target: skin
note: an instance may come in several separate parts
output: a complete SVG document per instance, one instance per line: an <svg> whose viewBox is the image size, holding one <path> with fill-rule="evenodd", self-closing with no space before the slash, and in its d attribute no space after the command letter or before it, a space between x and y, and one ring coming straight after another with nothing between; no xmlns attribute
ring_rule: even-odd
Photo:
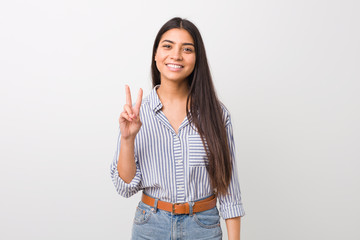
<svg viewBox="0 0 360 240"><path fill-rule="evenodd" d="M182 122L186 116L186 101L189 89L188 90L187 78L192 72L194 68L196 60L194 42L190 34L185 29L171 29L163 34L160 40L158 48L155 57L156 65L160 73L161 80L161 84L157 91L159 97L163 105L162 110L172 126L176 133L178 133L178 129ZM181 69L173 69L170 64L181 66Z"/></svg>
<svg viewBox="0 0 360 240"><path fill-rule="evenodd" d="M133 107L132 104L131 95L129 86L125 85L126 100L126 104L124 105L124 109L119 118L121 137L120 142L121 140L120 150L117 169L118 169L119 175L126 183L130 183L134 177L136 172L136 166L134 156L134 143L136 135L140 129L142 124L139 116L142 97L143 92L142 89L139 90L138 97L135 105Z"/></svg>
<svg viewBox="0 0 360 240"><path fill-rule="evenodd" d="M240 231L241 221L241 217L237 217L233 218L230 218L225 220L227 229L228 237L229 240L240 240Z"/></svg>
<svg viewBox="0 0 360 240"><path fill-rule="evenodd" d="M171 29L163 34L160 40L155 56L156 65L160 73L161 81L161 86L156 90L163 106L162 110L172 126L176 133L178 133L178 129L182 122L186 116L186 101L189 89L188 90L187 78L192 72L194 68L196 60L194 42L190 34L185 29ZM120 115L119 120L121 135L121 142L118 163L118 169L119 175L126 183L130 183L134 177L136 172L136 168L134 156L134 144L135 138L141 127L141 123L139 115L143 92L140 88L134 107L132 104L130 89L126 84L125 88L126 98L126 103L123 111ZM240 217L225 220L228 233L229 240L240 240ZM181 68L177 68L171 65L181 66Z"/></svg>

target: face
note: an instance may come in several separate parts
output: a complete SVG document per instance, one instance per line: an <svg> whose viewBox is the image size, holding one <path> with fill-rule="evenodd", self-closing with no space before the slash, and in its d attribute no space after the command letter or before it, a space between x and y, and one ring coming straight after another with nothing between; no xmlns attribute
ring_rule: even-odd
<svg viewBox="0 0 360 240"><path fill-rule="evenodd" d="M186 30L182 29L171 29L164 33L159 41L159 45L156 52L155 58L157 69L159 70L161 78L161 82L166 81L184 81L192 72L194 68L196 59L195 52L194 42L192 37Z"/></svg>

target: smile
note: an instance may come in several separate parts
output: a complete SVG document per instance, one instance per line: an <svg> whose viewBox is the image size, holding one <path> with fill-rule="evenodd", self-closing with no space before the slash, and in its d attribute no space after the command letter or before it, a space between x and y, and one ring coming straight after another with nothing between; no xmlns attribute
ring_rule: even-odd
<svg viewBox="0 0 360 240"><path fill-rule="evenodd" d="M169 64L167 64L165 65L171 68L174 68L179 69L185 67L181 65Z"/></svg>

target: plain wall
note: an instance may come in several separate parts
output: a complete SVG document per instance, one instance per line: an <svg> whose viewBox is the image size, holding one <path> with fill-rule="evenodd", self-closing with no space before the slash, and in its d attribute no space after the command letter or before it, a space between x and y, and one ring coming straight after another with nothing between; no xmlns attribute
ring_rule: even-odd
<svg viewBox="0 0 360 240"><path fill-rule="evenodd" d="M125 102L124 85L129 84L135 96L141 86L146 96L151 90L150 69L152 45L157 31L169 19L176 16L187 18L196 24L202 33L218 95L231 112L233 122L240 182L246 215L242 219L242 240L360 239L358 228L360 217L359 169L360 123L360 65L359 2L354 0L332 1L272 1L262 0L240 1L82 1L78 0L48 1L43 0L25 1L14 0L0 2L0 93L1 121L0 182L1 190L0 207L1 239L129 239L134 213L140 194L126 200L117 194L110 177L109 168L115 151L118 131L118 118Z"/></svg>

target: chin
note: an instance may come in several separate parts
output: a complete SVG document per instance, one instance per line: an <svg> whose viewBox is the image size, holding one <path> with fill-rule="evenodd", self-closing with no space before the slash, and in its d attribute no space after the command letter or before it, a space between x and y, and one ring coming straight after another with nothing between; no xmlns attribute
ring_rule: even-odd
<svg viewBox="0 0 360 240"><path fill-rule="evenodd" d="M173 81L187 81L188 76L181 76L183 77L172 78Z"/></svg>
<svg viewBox="0 0 360 240"><path fill-rule="evenodd" d="M186 81L188 76L163 76L162 79L166 79L170 81L175 81L179 82Z"/></svg>

